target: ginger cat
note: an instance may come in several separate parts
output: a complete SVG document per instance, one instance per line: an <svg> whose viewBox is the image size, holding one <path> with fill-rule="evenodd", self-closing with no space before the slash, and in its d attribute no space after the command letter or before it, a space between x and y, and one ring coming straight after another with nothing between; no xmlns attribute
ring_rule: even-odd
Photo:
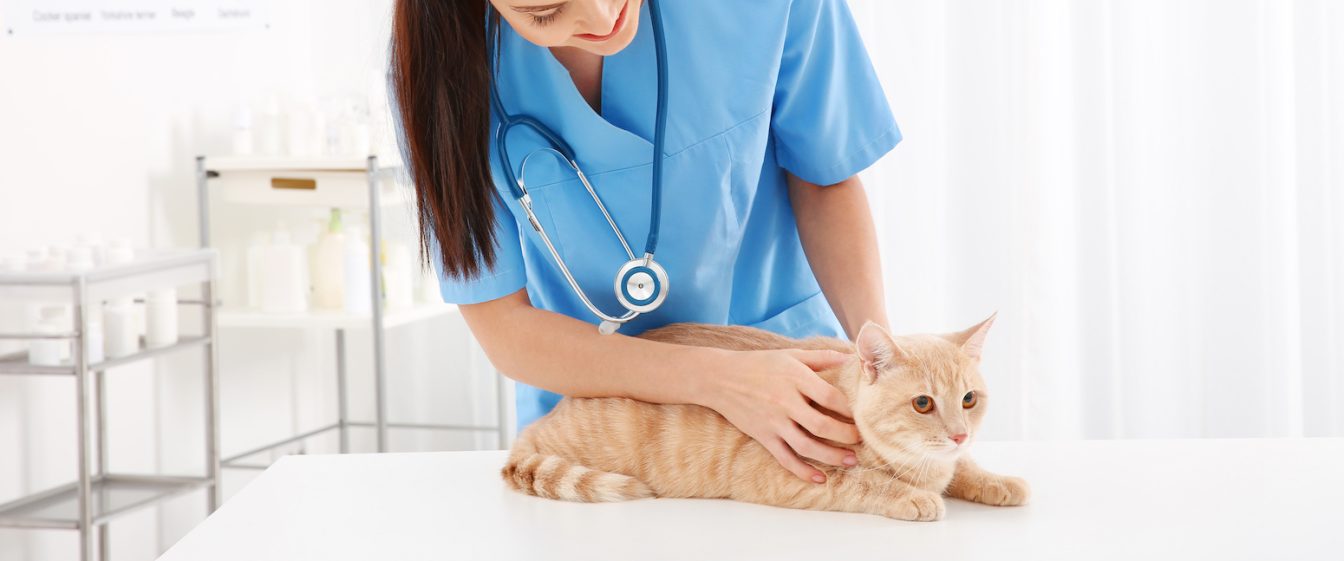
<svg viewBox="0 0 1344 561"><path fill-rule="evenodd" d="M966 453L983 417L989 396L977 367L985 335L993 321L993 317L957 334L893 336L872 322L862 328L855 344L831 338L796 340L753 328L678 323L644 333L641 338L672 343L739 350L797 348L838 350L855 356L843 366L817 373L848 396L863 442L852 447L860 463L855 467L837 467L811 462L827 476L826 484L805 483L780 466L767 450L711 409L695 405L659 405L623 398L564 398L553 411L522 432L501 475L507 483L519 492L555 499L590 502L627 500L650 497L721 498L786 507L876 514L904 520L939 520L945 515L943 495L1002 507L1027 503L1030 490L1023 479L990 473L979 468Z"/></svg>

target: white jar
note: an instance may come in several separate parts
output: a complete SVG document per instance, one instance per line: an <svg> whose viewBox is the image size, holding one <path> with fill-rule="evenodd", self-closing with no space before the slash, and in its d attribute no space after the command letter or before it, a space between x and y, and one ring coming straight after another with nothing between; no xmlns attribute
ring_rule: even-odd
<svg viewBox="0 0 1344 561"><path fill-rule="evenodd" d="M29 364L40 366L60 366L68 357L70 353L70 341L66 339L34 339L30 345L29 358ZM41 319L36 323L34 332L39 335L59 335L65 332L63 323L59 315L59 310L47 309L43 310Z"/></svg>
<svg viewBox="0 0 1344 561"><path fill-rule="evenodd" d="M105 348L104 335L101 317L90 317L85 325L84 338L87 364L91 365L99 363L103 361L105 357Z"/></svg>
<svg viewBox="0 0 1344 561"><path fill-rule="evenodd" d="M307 311L308 280L307 275L307 261L304 249L293 243L288 230L281 226L274 232L271 244L265 247L260 254L259 270L263 273L259 280L260 302L261 311L267 313L289 314Z"/></svg>
<svg viewBox="0 0 1344 561"><path fill-rule="evenodd" d="M147 348L154 348L170 346L177 343L179 335L177 293L175 289L166 289L149 292L146 301L146 327L145 344Z"/></svg>
<svg viewBox="0 0 1344 561"><path fill-rule="evenodd" d="M0 297L0 333L21 333L27 331L27 306L23 303L16 300L5 300ZM24 256L7 256L0 259L0 274L9 273L22 273L26 268ZM6 339L0 341L0 357L27 350L27 341Z"/></svg>
<svg viewBox="0 0 1344 561"><path fill-rule="evenodd" d="M133 303L128 299L123 298L111 301L105 306L103 316L104 344L106 358L119 358L131 355L138 351L139 343L135 323L135 309Z"/></svg>

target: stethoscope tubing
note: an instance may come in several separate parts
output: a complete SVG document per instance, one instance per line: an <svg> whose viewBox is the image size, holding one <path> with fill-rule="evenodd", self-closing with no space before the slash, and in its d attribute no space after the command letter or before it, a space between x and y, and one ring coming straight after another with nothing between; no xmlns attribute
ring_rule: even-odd
<svg viewBox="0 0 1344 561"><path fill-rule="evenodd" d="M500 122L495 134L495 150L501 162L506 181L512 193L524 210L532 227L539 235L568 283L588 310L603 321L600 330L603 334L614 332L616 328L657 307L666 296L667 274L653 259L659 238L661 211L661 199L667 114L667 57L661 15L655 0L646 0L650 6L650 20L654 35L657 70L657 94L653 151L649 230L644 254L638 265L636 256L620 229L579 165L574 150L564 140L535 118L525 115L511 115L505 111L497 86L497 52L492 52L491 61L490 103ZM524 179L527 162L539 152L551 153L569 165L593 200L622 246L628 258L622 272L632 267L651 273L646 278L655 279L656 300L649 305L642 301L626 302L631 296L621 292L621 276L617 277L617 297L628 310L618 317L607 314L596 307L576 280L535 214ZM516 176L507 149L507 135L515 127L530 128L551 145L532 151L523 158ZM487 40L497 37L494 18L490 18Z"/></svg>

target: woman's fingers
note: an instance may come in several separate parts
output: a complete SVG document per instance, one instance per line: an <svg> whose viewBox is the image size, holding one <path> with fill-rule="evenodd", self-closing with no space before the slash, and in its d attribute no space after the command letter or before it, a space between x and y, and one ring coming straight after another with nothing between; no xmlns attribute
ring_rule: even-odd
<svg viewBox="0 0 1344 561"><path fill-rule="evenodd" d="M785 469L789 471L802 480L822 484L825 480L825 476L815 468L802 461L790 446L776 436L762 443L765 447Z"/></svg>
<svg viewBox="0 0 1344 561"><path fill-rule="evenodd" d="M861 440L855 425L838 420L822 413L807 404L800 404L797 411L792 414L794 420L808 432L818 437L847 444L856 444Z"/></svg>
<svg viewBox="0 0 1344 561"><path fill-rule="evenodd" d="M855 456L852 451L823 444L807 434L797 427L783 433L784 439L797 454L828 464L838 466L848 466L857 464Z"/></svg>
<svg viewBox="0 0 1344 561"><path fill-rule="evenodd" d="M810 368L815 371L823 370L839 366L845 363L852 355L836 351L826 350L803 350L795 349L790 351L794 357L805 364Z"/></svg>
<svg viewBox="0 0 1344 561"><path fill-rule="evenodd" d="M813 401L825 408L849 418L853 419L853 413L847 396L832 385L813 373L802 377L798 390Z"/></svg>

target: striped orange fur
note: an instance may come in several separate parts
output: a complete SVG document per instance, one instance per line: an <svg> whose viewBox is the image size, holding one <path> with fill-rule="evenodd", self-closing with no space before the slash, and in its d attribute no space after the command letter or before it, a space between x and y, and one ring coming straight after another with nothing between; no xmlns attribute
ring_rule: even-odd
<svg viewBox="0 0 1344 561"><path fill-rule="evenodd" d="M640 337L670 343L738 350L783 349L830 349L854 355L844 366L817 373L848 396L863 443L853 446L860 465L846 468L813 463L828 476L824 485L800 481L778 464L767 450L710 409L695 405L659 405L623 398L564 398L551 413L522 431L501 474L508 485L521 492L547 498L587 502L605 502L655 497L724 498L786 507L870 513L908 520L937 520L944 515L943 495L997 505L1025 504L1030 493L1024 480L992 474L979 468L965 452L980 425L989 396L978 369L980 348L993 317L969 329L955 334L892 336L874 323L864 326L855 344L829 337L798 340L747 327L675 324L648 332ZM910 407L913 396L928 395L937 406L923 414ZM974 407L962 408L964 395L975 391ZM968 435L960 446L948 438L955 433Z"/></svg>

